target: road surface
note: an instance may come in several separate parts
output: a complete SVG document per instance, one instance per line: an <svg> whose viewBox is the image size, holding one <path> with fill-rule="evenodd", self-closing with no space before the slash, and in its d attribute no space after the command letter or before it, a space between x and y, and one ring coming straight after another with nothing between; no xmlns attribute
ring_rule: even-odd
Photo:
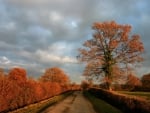
<svg viewBox="0 0 150 113"><path fill-rule="evenodd" d="M93 108L90 102L83 96L81 91L76 91L78 92L74 92L73 94L62 101L52 106L51 106L41 113L96 113Z"/></svg>

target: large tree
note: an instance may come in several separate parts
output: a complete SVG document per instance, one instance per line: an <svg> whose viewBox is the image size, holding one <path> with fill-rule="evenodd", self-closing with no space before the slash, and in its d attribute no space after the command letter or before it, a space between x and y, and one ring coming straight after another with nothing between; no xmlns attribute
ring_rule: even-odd
<svg viewBox="0 0 150 113"><path fill-rule="evenodd" d="M104 76L104 80L106 81L107 87L109 89L111 88L111 84L114 79L116 79L116 76L121 75L130 65L130 68L132 64L136 64L142 61L143 59L141 54L143 53L144 49L143 44L140 39L140 36L136 34L132 35L131 34L131 26L129 25L120 25L113 21L110 22L96 23L94 23L92 29L93 27L94 33L92 39L85 41L83 45L84 47L79 49L80 54L79 56L79 60L83 62L86 62L87 65L85 71L84 70L84 75L91 77L92 76L98 76L96 77Z"/></svg>

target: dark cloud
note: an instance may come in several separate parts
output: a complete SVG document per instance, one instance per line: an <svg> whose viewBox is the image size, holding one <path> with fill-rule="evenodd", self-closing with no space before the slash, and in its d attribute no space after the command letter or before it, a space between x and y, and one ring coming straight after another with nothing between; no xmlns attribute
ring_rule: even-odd
<svg viewBox="0 0 150 113"><path fill-rule="evenodd" d="M33 75L37 76L41 75L45 68L55 66L59 66L65 70L73 79L81 75L83 68L84 67L77 63L76 59L77 53L78 55L77 49L82 46L82 44L84 41L92 36L91 26L93 22L100 21L107 21L114 20L121 24L131 24L133 28L133 33L140 34L145 47L146 52L145 57L147 59L144 63L143 71L139 74L143 74L150 64L149 59L150 54L149 47L150 49L149 41L148 37L150 36L149 28L150 24L149 22L150 14L150 0L124 0L126 1L118 0L56 0L52 1L48 0L0 0L0 16L1 14L0 23L0 66L5 67L22 66L28 70L29 75Z"/></svg>

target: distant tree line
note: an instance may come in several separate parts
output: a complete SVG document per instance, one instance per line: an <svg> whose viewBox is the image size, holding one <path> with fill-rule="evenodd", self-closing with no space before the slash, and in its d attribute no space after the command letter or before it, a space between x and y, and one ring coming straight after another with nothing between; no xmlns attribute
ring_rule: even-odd
<svg viewBox="0 0 150 113"><path fill-rule="evenodd" d="M145 91L149 92L150 90L150 73L144 75L140 78L135 75L136 74L130 73L125 79L124 77L122 81L118 83L119 82L114 82L112 85L112 90L119 90L134 91ZM88 78L84 80L81 83L81 88L84 90L86 90L92 87L99 88L107 89L107 84L104 82L103 81L99 83L95 83L91 80L89 80Z"/></svg>
<svg viewBox="0 0 150 113"><path fill-rule="evenodd" d="M148 74L143 75L141 78L138 78L136 75L130 74L127 76L126 81L125 83L119 83L121 84L115 83L112 85L113 90L121 90L136 91L150 91L150 73ZM106 85L105 83L102 83L96 87L100 87L106 89Z"/></svg>

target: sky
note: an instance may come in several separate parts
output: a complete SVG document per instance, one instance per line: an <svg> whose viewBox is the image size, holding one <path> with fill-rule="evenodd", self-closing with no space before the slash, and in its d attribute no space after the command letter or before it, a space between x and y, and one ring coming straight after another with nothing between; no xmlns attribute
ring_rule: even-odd
<svg viewBox="0 0 150 113"><path fill-rule="evenodd" d="M136 68L137 75L140 77L144 74L149 73L150 61L150 38L149 40L150 34L150 0L0 0L0 67L8 70L14 67L21 67L26 69L29 76L33 76L37 78L42 75L47 68L55 67L59 67L65 71L69 76L71 80L75 82L79 82L83 77L81 76L84 68L83 64L78 62L76 58L78 54L78 48L82 47L83 42L88 39L92 38L92 31L91 27L94 22L115 21L120 24L130 24L132 27L132 32L140 35L145 47L145 52L143 56L145 60L140 68Z"/></svg>

